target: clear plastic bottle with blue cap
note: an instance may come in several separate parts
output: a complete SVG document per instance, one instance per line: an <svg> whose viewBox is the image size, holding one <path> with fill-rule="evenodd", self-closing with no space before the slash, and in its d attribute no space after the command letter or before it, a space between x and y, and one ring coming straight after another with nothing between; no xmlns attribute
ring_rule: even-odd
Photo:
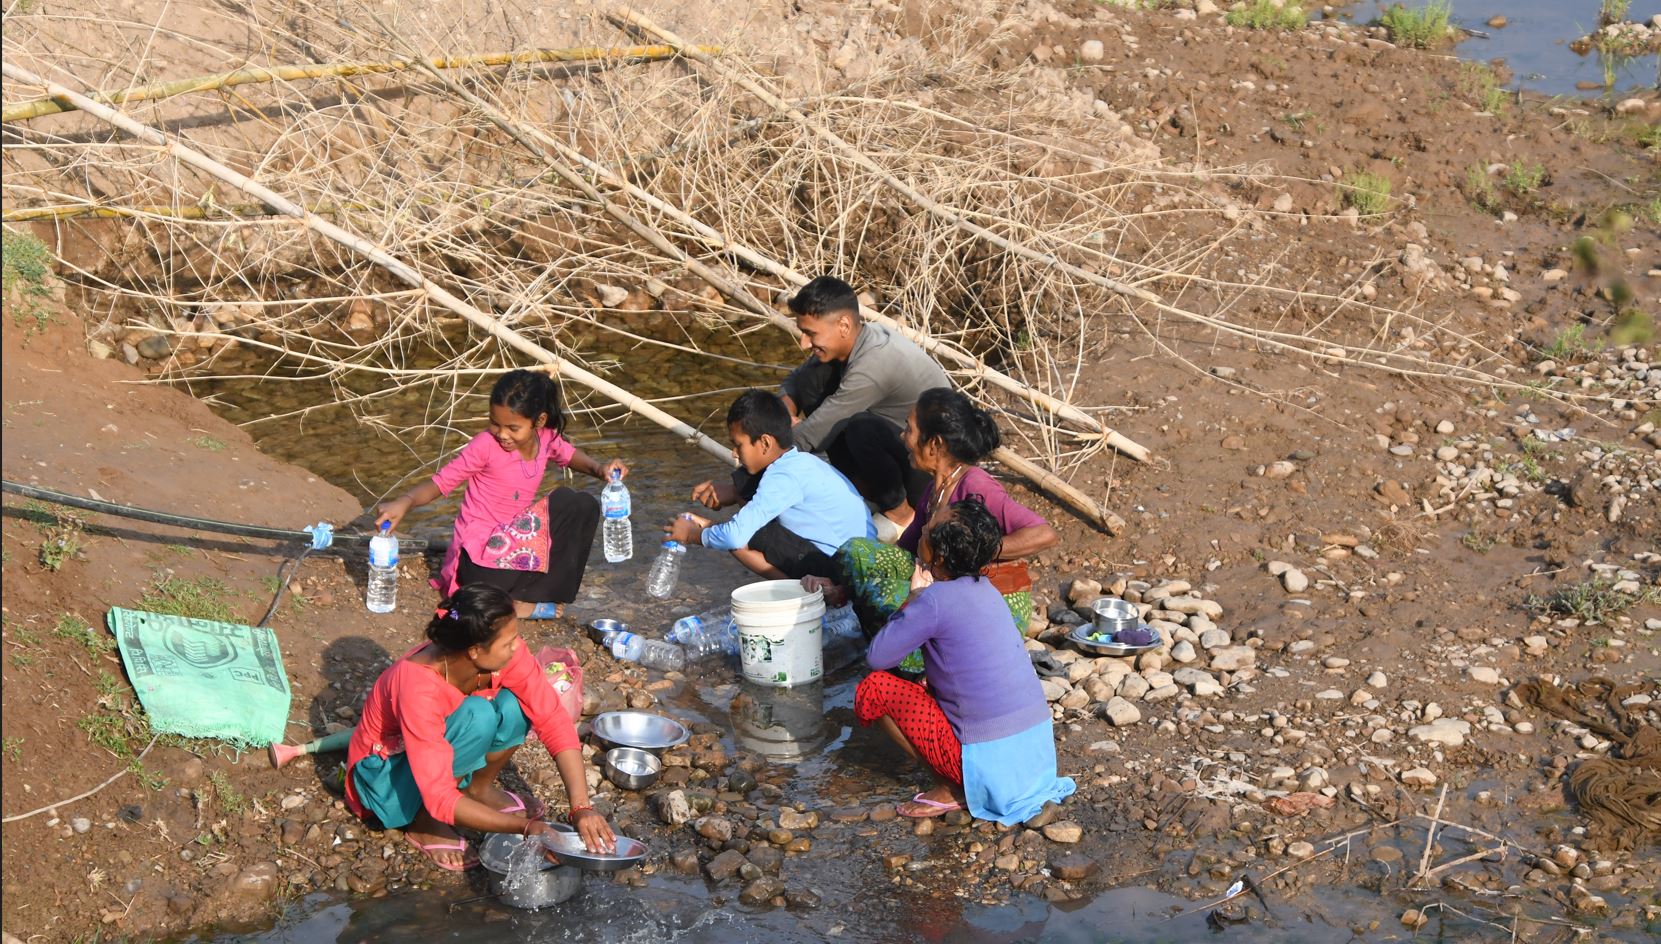
<svg viewBox="0 0 1661 944"><path fill-rule="evenodd" d="M649 595L661 599L669 597L673 591L677 582L681 563L687 553L684 544L671 540L663 543L662 550L650 568L647 580L646 589Z"/></svg>
<svg viewBox="0 0 1661 944"><path fill-rule="evenodd" d="M398 539L390 534L391 521L381 523L380 533L370 539L368 551L368 570L366 600L367 609L371 612L381 614L394 612L396 605L399 551Z"/></svg>
<svg viewBox="0 0 1661 944"><path fill-rule="evenodd" d="M631 506L629 491L621 480L621 470L613 469L610 474L610 480L601 491L601 500L603 517L602 532L602 543L606 560L610 563L619 563L632 558L632 532L630 520Z"/></svg>

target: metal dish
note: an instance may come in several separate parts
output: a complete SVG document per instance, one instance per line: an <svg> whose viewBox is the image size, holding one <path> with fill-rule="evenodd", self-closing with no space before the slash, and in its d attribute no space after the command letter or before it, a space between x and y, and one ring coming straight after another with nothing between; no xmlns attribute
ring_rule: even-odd
<svg viewBox="0 0 1661 944"><path fill-rule="evenodd" d="M607 751L604 760L604 771L608 779L619 788L633 791L645 789L657 781L662 774L663 762L657 755L645 750L629 747L619 747Z"/></svg>
<svg viewBox="0 0 1661 944"><path fill-rule="evenodd" d="M589 635L592 641L599 645L609 645L609 638L617 633L629 631L629 625L619 620L604 618L591 621Z"/></svg>
<svg viewBox="0 0 1661 944"><path fill-rule="evenodd" d="M525 837L511 834L493 834L480 846L480 863L493 874L492 887L501 901L513 907L530 910L556 905L573 897L581 887L582 872L578 869L563 867L538 854L538 871L510 887L506 880L512 855L527 841Z"/></svg>
<svg viewBox="0 0 1661 944"><path fill-rule="evenodd" d="M1137 606L1122 599L1111 597L1101 597L1092 604L1092 609L1095 614L1094 628L1098 631L1111 634L1123 629L1129 629L1140 624L1140 612Z"/></svg>
<svg viewBox="0 0 1661 944"><path fill-rule="evenodd" d="M621 871L636 866L648 853L647 847L637 840L620 835L615 836L616 848L614 853L597 853L588 851L581 837L571 827L552 823L550 830L542 834L542 841L561 864L588 871L605 872Z"/></svg>
<svg viewBox="0 0 1661 944"><path fill-rule="evenodd" d="M633 747L656 754L684 743L689 739L690 733L684 725L667 717L640 711L615 711L600 714L593 719L591 727L594 736L610 747Z"/></svg>
<svg viewBox="0 0 1661 944"><path fill-rule="evenodd" d="M1152 642L1142 645L1125 645L1112 642L1103 642L1090 639L1089 634L1102 631L1093 626L1078 626L1066 638L1082 651L1095 655L1110 656L1128 656L1160 648L1163 644L1163 637L1157 628L1146 627L1153 635Z"/></svg>

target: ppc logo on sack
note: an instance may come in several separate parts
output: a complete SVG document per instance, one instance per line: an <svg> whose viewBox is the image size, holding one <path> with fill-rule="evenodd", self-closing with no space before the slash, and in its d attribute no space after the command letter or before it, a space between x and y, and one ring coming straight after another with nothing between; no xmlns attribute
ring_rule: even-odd
<svg viewBox="0 0 1661 944"><path fill-rule="evenodd" d="M237 649L223 636L204 631L200 626L187 632L183 627L169 629L164 638L165 647L180 659L199 669L211 669L229 664L237 658Z"/></svg>

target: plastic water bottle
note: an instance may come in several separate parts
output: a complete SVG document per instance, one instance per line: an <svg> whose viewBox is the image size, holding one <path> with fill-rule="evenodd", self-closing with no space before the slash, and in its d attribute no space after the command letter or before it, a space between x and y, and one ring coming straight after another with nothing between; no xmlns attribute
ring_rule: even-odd
<svg viewBox="0 0 1661 944"><path fill-rule="evenodd" d="M686 553L685 547L677 541L665 541L662 546L662 550L652 565L648 575L646 588L649 595L660 599L669 597L673 591L677 581L682 560Z"/></svg>
<svg viewBox="0 0 1661 944"><path fill-rule="evenodd" d="M689 661L697 661L727 651L726 638L730 631L735 635L736 631L735 624L727 609L719 609L708 613L683 618L675 623L667 636L670 640L683 646Z"/></svg>
<svg viewBox="0 0 1661 944"><path fill-rule="evenodd" d="M677 619L666 635L668 640L682 645L691 646L707 636L713 636L725 622L731 618L730 608L718 608L707 612Z"/></svg>
<svg viewBox="0 0 1661 944"><path fill-rule="evenodd" d="M636 662L646 667L663 671L683 671L687 662L687 653L680 646L659 640L645 639L630 632L620 632L612 639L611 650L615 658Z"/></svg>
<svg viewBox="0 0 1661 944"><path fill-rule="evenodd" d="M621 480L621 471L613 469L609 481L602 490L601 499L603 518L603 544L606 560L610 563L618 563L632 558L632 530L630 522L631 504L628 490Z"/></svg>
<svg viewBox="0 0 1661 944"><path fill-rule="evenodd" d="M823 618L823 628L827 638L861 638L863 634L858 618L851 604L836 608L827 608Z"/></svg>
<svg viewBox="0 0 1661 944"><path fill-rule="evenodd" d="M366 605L370 613L393 613L396 605L399 552L398 539L390 534L391 521L381 524L380 533L370 539L369 548Z"/></svg>

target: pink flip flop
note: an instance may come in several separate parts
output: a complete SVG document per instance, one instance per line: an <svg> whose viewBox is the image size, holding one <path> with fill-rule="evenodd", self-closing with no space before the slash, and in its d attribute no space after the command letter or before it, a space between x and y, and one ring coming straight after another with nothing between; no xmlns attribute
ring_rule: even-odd
<svg viewBox="0 0 1661 944"><path fill-rule="evenodd" d="M913 796L911 802L926 807L923 811L906 812L902 810L898 811L899 815L907 818L922 819L936 818L952 811L962 809L961 805L955 802L947 803L942 803L928 799L921 792Z"/></svg>
<svg viewBox="0 0 1661 944"><path fill-rule="evenodd" d="M503 790L502 792L513 801L511 805L498 811L505 814L524 814L528 819L541 820L546 814L546 805L540 802L533 795L532 800L536 805L535 807L528 807L524 799L512 791ZM531 812L533 808L535 812Z"/></svg>
<svg viewBox="0 0 1661 944"><path fill-rule="evenodd" d="M455 843L441 842L422 844L406 832L405 837L406 841L427 856L434 866L447 871L462 872L479 865L478 858L467 858L466 853L469 848L465 839L458 839ZM456 851L463 854L463 861L459 864L447 864L436 859L434 852Z"/></svg>

